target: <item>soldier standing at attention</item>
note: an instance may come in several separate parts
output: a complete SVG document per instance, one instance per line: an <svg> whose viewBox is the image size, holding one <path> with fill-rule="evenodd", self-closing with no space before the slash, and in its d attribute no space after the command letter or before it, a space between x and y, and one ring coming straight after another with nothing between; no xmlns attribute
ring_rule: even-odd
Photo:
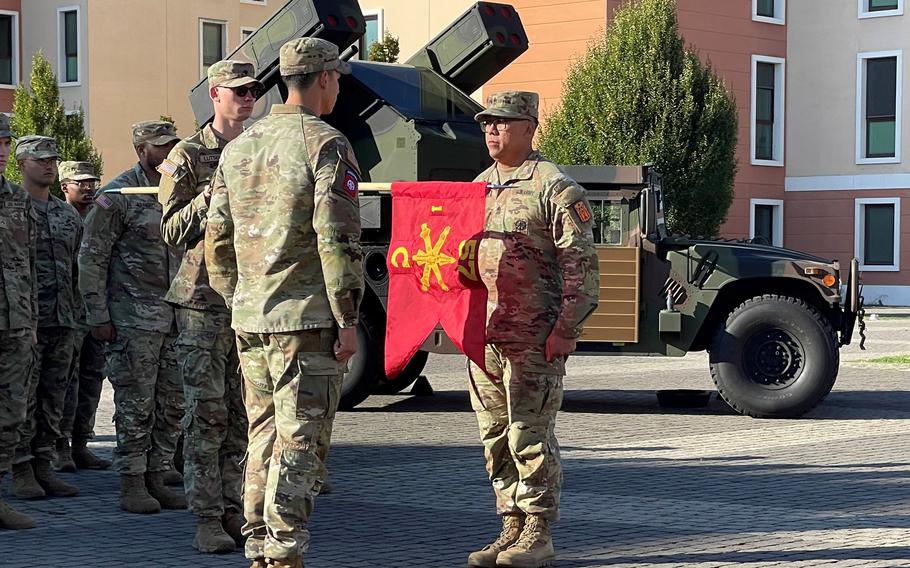
<svg viewBox="0 0 910 568"><path fill-rule="evenodd" d="M106 469L110 467L110 462L97 456L87 448L87 441L94 437L95 415L102 391L104 358L103 344L91 336L89 328L85 322L84 309L79 318L69 381L61 424L62 437L57 440L57 460L55 464L58 471L74 472L78 469ZM75 208L83 220L91 209L100 178L96 175L93 164L89 162L66 161L60 163L58 170L61 188L68 204Z"/></svg>
<svg viewBox="0 0 910 568"><path fill-rule="evenodd" d="M345 365L357 348L358 311L363 292L363 281L358 192L359 170L347 138L319 118L333 110L339 91L339 76L350 72L350 65L340 59L336 45L322 39L306 38L287 42L279 52L279 70L288 89L287 105L274 105L269 113L225 149L215 180L205 239L205 254L212 285L232 307L232 326L236 330L244 381L244 399L249 420L249 447L244 488L246 554L253 568L300 568L309 542L308 522L316 496L326 477L325 463Z"/></svg>
<svg viewBox="0 0 910 568"><path fill-rule="evenodd" d="M25 421L30 375L33 364L33 352L38 314L35 263L36 218L29 195L25 190L0 175L0 259L3 269L0 273L0 478L10 471L19 441L19 433ZM0 495L0 529L30 529L36 526L34 520L9 506ZM8 116L0 114L0 173L5 170L11 152L12 135Z"/></svg>
<svg viewBox="0 0 910 568"><path fill-rule="evenodd" d="M78 495L78 488L57 478L50 463L56 459L56 442L62 435L60 430L79 314L82 308L78 290L77 256L82 234L82 220L74 208L50 193L50 187L57 176L58 151L55 140L44 136L27 136L18 140L16 155L25 188L28 192L37 218L36 263L38 306L38 323L34 367L30 381L26 421L23 425L13 468L13 495L23 499L41 499L48 495L66 497Z"/></svg>
<svg viewBox="0 0 910 568"><path fill-rule="evenodd" d="M164 206L161 229L165 242L183 254L182 261L165 299L176 306L186 402L184 453L184 478L190 509L198 520L193 546L204 553L227 553L242 545L242 460L246 451L247 423L243 405L235 334L230 326L230 312L221 297L210 288L204 259L203 240L210 195L210 183L224 146L243 132L243 122L248 119L263 88L251 64L227 60L215 63L208 70L209 87L215 113L213 122L177 145L162 164L159 200Z"/></svg>
<svg viewBox="0 0 910 568"><path fill-rule="evenodd" d="M566 357L574 351L584 321L597 307L599 288L598 262L592 238L592 213L583 189L531 146L538 122L538 94L510 91L490 95L486 109L475 117L482 127L493 165L475 180L503 186L488 193L484 236L479 247L478 268L488 292L485 372L472 362L469 369L470 393L485 451L487 469L496 497L498 513L504 518L502 532L494 542L469 556L469 565L485 567L503 566L534 567L549 565L555 555L550 535L550 523L558 519L562 473L555 431L556 416L562 402Z"/></svg>
<svg viewBox="0 0 910 568"><path fill-rule="evenodd" d="M154 195L127 195L99 193L85 223L85 236L79 256L81 274L80 285L93 338L106 343L106 373L114 389L116 445L113 465L120 475L120 507L130 513L156 513L163 509L182 509L186 507L185 497L164 486L165 476L171 469L184 406L173 308L163 300L170 282L170 269L175 263L160 235L161 206ZM159 173L155 170L178 139L171 123L154 121L133 124L132 139L140 161L101 189L148 186L158 181Z"/></svg>

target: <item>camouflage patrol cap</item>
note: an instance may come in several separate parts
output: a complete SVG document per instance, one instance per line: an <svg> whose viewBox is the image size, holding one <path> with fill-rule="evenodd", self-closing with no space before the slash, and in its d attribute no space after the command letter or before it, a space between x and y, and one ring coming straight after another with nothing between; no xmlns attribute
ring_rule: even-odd
<svg viewBox="0 0 910 568"><path fill-rule="evenodd" d="M132 137L134 146L144 143L148 143L155 146L163 145L175 141L179 141L175 127L172 123L164 121L143 121L132 125Z"/></svg>
<svg viewBox="0 0 910 568"><path fill-rule="evenodd" d="M280 75L285 76L307 74L329 70L336 70L343 74L350 74L351 68L350 63L340 60L338 46L326 40L308 37L292 40L286 43L281 47L279 55Z"/></svg>
<svg viewBox="0 0 910 568"><path fill-rule="evenodd" d="M6 114L0 113L0 138L11 138L13 137L11 129L10 120Z"/></svg>
<svg viewBox="0 0 910 568"><path fill-rule="evenodd" d="M30 135L19 139L16 146L15 155L16 159L42 159L54 157L59 157L56 141L52 138L44 136Z"/></svg>
<svg viewBox="0 0 910 568"><path fill-rule="evenodd" d="M538 121L538 112L539 96L536 92L520 91L501 91L487 96L487 109L475 115L475 120L479 121L485 117L496 117L516 119L528 119Z"/></svg>
<svg viewBox="0 0 910 568"><path fill-rule="evenodd" d="M61 181L66 180L82 181L87 180L99 180L100 178L95 174L94 167L90 162L82 161L64 161L59 164L58 169L59 178Z"/></svg>
<svg viewBox="0 0 910 568"><path fill-rule="evenodd" d="M251 63L231 60L221 60L210 66L207 73L210 88L213 87L238 87L250 84L255 84L262 88L262 83L256 79L255 68Z"/></svg>

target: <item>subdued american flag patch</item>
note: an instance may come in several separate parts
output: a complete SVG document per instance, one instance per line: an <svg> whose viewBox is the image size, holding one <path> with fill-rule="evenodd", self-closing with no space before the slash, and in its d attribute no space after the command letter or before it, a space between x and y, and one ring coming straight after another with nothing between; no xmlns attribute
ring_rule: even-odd
<svg viewBox="0 0 910 568"><path fill-rule="evenodd" d="M104 209L108 209L114 204L111 200L106 194L102 193L98 193L94 200L96 204Z"/></svg>
<svg viewBox="0 0 910 568"><path fill-rule="evenodd" d="M169 177L173 177L177 171L179 166L170 161L165 159L159 167L157 168L160 173Z"/></svg>

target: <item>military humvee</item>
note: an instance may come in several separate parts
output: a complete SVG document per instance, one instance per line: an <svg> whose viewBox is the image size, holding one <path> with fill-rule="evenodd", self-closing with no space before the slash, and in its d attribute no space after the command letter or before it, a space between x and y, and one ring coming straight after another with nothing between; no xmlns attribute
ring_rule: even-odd
<svg viewBox="0 0 910 568"><path fill-rule="evenodd" d="M710 372L722 397L736 410L755 417L795 417L813 408L831 389L838 373L839 347L850 342L860 308L858 263L854 260L844 276L838 263L797 251L745 242L691 239L667 234L662 222L660 174L644 166L565 166L565 170L586 188L595 211L601 278L600 306L588 321L578 352L592 354L681 356L691 351L706 350L710 353ZM353 144L365 181L426 180L471 180L491 163L473 115L483 108L469 96L527 49L528 42L518 14L510 5L479 1L402 65L352 60L353 74L343 77L336 111L325 119L343 132ZM410 385L420 374L429 352L448 352L451 346L441 329L433 332L403 374L391 382L383 374L383 352L388 275L385 259L390 236L391 200L389 193L363 191L361 199L365 272L368 290L363 302L360 330L361 348L344 380L342 407L351 408L373 393L395 393ZM357 57L354 46L366 28L357 0L291 0L228 57L253 62L267 90L251 120L260 118L286 95L278 73L278 49L294 37L317 36L336 43L347 58ZM211 121L212 109L204 79L191 92L190 98L199 125Z"/></svg>

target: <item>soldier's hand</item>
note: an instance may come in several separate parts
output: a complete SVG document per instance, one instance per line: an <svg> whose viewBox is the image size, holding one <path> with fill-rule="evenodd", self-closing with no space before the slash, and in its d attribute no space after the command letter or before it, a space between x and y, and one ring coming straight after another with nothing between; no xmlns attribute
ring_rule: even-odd
<svg viewBox="0 0 910 568"><path fill-rule="evenodd" d="M358 350L358 339L356 326L349 328L340 328L337 339L334 346L334 350L335 358L341 362L346 362Z"/></svg>
<svg viewBox="0 0 910 568"><path fill-rule="evenodd" d="M558 358L564 358L576 350L576 339L570 339L562 337L556 334L555 331L551 331L546 341L545 350L545 355L548 363Z"/></svg>
<svg viewBox="0 0 910 568"><path fill-rule="evenodd" d="M116 330L112 324L106 324L92 327L91 331L92 337L99 341L108 342L116 341Z"/></svg>

